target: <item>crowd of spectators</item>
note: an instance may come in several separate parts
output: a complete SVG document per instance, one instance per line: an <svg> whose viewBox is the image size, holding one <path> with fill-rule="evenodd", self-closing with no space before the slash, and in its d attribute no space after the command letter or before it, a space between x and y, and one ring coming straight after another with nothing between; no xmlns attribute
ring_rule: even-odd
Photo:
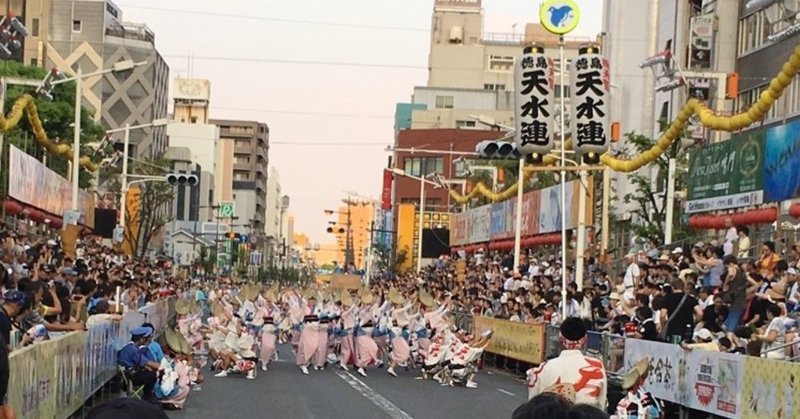
<svg viewBox="0 0 800 419"><path fill-rule="evenodd" d="M438 301L450 296L451 312L493 317L517 322L558 324L566 304L566 316L581 318L590 330L617 336L681 344L684 348L735 352L778 359L788 359L800 355L800 340L797 336L797 315L800 310L800 284L797 280L800 272L800 243L779 252L774 242L766 241L757 249L752 249L748 228L729 226L721 240L700 241L692 245L658 247L652 242L648 248L627 253L624 258L624 268L616 275L610 275L591 258L587 259L583 283L579 290L573 265L563 267L557 249L552 253L523 254L517 270L511 253L479 251L475 254L444 257L418 275L408 276L433 289ZM621 367L621 341L612 369ZM460 279L457 264L462 258L467 264ZM562 293L562 271L567 277L566 294Z"/></svg>

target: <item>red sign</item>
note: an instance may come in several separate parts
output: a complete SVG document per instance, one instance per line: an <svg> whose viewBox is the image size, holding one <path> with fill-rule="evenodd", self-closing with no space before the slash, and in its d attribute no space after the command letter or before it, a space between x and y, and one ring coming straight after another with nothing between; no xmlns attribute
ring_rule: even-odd
<svg viewBox="0 0 800 419"><path fill-rule="evenodd" d="M382 202L382 207L385 211L391 209L392 188L393 174L389 169L384 169L383 176Z"/></svg>

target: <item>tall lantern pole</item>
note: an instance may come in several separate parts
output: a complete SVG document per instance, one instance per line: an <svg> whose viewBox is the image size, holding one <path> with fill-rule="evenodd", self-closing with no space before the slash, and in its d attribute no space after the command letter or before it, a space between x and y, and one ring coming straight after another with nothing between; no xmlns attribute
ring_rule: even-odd
<svg viewBox="0 0 800 419"><path fill-rule="evenodd" d="M580 19L580 11L576 3L572 0L547 0L540 5L540 23L548 31L559 36L559 73L560 111L560 180L561 186L560 190L561 196L561 246L562 282L561 286L562 300L562 319L567 318L567 288L568 282L566 264L567 247L566 198L566 171L565 167L566 149L566 128L565 79L566 65L564 55L564 35L574 30L577 26ZM574 125L574 115L572 121Z"/></svg>

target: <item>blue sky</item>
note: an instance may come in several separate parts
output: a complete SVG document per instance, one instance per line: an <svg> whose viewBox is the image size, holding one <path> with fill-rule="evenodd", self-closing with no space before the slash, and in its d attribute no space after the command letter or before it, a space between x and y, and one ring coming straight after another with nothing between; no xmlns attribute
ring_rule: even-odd
<svg viewBox="0 0 800 419"><path fill-rule="evenodd" d="M118 0L125 20L146 23L155 31L157 47L169 63L172 76L204 78L212 81L212 118L255 119L266 122L271 130L270 164L278 169L284 193L292 198L290 211L295 217L295 231L307 233L315 243L333 241L324 231L328 220L322 209L337 207L347 189L378 198L381 188L381 169L386 166L387 155L383 148L392 142L394 103L409 101L414 85L425 85L432 0L228 0L223 3L209 0ZM538 0L484 0L485 31L510 33L512 24L518 23L517 32L522 32L525 23L538 21ZM573 35L592 37L601 31L602 0L577 0L582 9L582 20ZM323 146L316 143L355 143L371 143L355 146ZM227 58L264 59L272 62L244 62ZM333 63L337 65L300 64L307 61ZM343 64L380 64L375 67ZM303 22L325 22L331 25Z"/></svg>

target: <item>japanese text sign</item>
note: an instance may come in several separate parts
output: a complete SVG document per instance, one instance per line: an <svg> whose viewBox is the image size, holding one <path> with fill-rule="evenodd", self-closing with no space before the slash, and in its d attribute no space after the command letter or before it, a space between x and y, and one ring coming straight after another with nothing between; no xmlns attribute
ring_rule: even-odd
<svg viewBox="0 0 800 419"><path fill-rule="evenodd" d="M551 138L554 115L553 111L554 95L553 91L555 78L553 61L544 55L544 49L537 47L527 47L522 56L515 64L515 78L516 144L519 151L524 154L544 155L553 149Z"/></svg>
<svg viewBox="0 0 800 419"><path fill-rule="evenodd" d="M581 48L578 56L574 59L570 69L571 99L570 114L574 150L579 155L600 155L608 149L609 143L608 129L609 125L610 79L610 67L607 59L601 56L596 48Z"/></svg>

